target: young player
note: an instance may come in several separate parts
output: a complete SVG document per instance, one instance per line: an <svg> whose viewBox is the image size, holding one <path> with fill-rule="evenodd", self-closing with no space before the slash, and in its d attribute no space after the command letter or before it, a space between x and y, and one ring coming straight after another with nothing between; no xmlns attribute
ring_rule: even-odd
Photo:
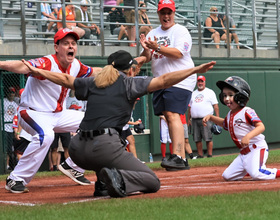
<svg viewBox="0 0 280 220"><path fill-rule="evenodd" d="M266 163L268 156L268 147L264 135L262 135L265 129L264 125L256 113L254 109L246 106L251 92L250 87L246 81L237 76L232 76L223 81L218 81L216 84L221 90L219 97L222 104L229 106L230 110L225 119L211 115L207 115L202 119L205 126L208 120L210 120L216 124L224 127L225 130L229 130L232 139L236 145L240 149L240 153L238 156L223 173L223 178L230 181L242 179L247 173L251 176L253 180L268 180L280 177L280 171L275 168L266 168Z"/></svg>

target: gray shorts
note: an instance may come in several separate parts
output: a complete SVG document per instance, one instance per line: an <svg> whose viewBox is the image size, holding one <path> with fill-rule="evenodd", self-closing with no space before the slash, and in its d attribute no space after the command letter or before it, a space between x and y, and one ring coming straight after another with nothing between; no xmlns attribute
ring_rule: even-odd
<svg viewBox="0 0 280 220"><path fill-rule="evenodd" d="M188 125L187 124L183 124L184 130L184 138L189 138L188 131Z"/></svg>
<svg viewBox="0 0 280 220"><path fill-rule="evenodd" d="M213 135L212 134L211 129L213 122L209 121L207 122L207 126L203 126L202 119L203 118L197 118L199 119L192 118L193 136L194 142L198 142L202 141L202 139L207 142L212 140Z"/></svg>

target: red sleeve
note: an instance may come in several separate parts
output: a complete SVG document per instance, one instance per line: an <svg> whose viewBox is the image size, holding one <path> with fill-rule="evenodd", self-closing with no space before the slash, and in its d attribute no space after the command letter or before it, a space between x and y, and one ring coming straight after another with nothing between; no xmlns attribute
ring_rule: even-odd
<svg viewBox="0 0 280 220"><path fill-rule="evenodd" d="M44 69L50 71L51 69L51 61L46 57L41 57L43 58L38 58L29 60L28 62L33 66L40 69ZM42 77L38 77L32 76L33 77L34 77L38 79L43 80L46 78Z"/></svg>
<svg viewBox="0 0 280 220"><path fill-rule="evenodd" d="M260 118L258 116L255 111L256 110L251 109L247 109L249 110L246 110L245 114L246 122L251 125L252 125L253 127L256 122L261 122Z"/></svg>
<svg viewBox="0 0 280 220"><path fill-rule="evenodd" d="M80 71L77 76L77 77L82 78L88 77L92 75L93 69L92 67L88 66L83 64L78 60L80 64Z"/></svg>

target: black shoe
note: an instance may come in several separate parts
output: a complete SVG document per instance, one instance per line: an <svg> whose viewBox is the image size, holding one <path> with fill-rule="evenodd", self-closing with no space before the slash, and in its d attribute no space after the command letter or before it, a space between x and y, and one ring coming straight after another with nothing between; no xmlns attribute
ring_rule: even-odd
<svg viewBox="0 0 280 220"><path fill-rule="evenodd" d="M104 183L99 180L98 179L95 183L95 190L93 196L96 197L105 196L109 196L107 186L104 184L106 183Z"/></svg>
<svg viewBox="0 0 280 220"><path fill-rule="evenodd" d="M72 168L64 161L58 167L59 170L64 174L70 178L77 183L81 185L91 185L91 182L87 179L84 176L84 174Z"/></svg>
<svg viewBox="0 0 280 220"><path fill-rule="evenodd" d="M13 193L25 193L29 192L28 188L27 188L23 185L23 181L17 181L10 179L7 178L6 181L5 189Z"/></svg>
<svg viewBox="0 0 280 220"><path fill-rule="evenodd" d="M212 158L212 155L207 155L208 158Z"/></svg>
<svg viewBox="0 0 280 220"><path fill-rule="evenodd" d="M198 154L197 159L200 159L204 157L200 155L199 155Z"/></svg>
<svg viewBox="0 0 280 220"><path fill-rule="evenodd" d="M190 168L190 166L188 164L188 160L186 160L188 159L184 160L183 159L185 166L184 168L166 168L166 171L176 171L185 170L189 170Z"/></svg>
<svg viewBox="0 0 280 220"><path fill-rule="evenodd" d="M183 159L179 157L175 154L171 154L168 160L164 161L162 161L161 166L164 168L170 168L181 169L179 168L183 169L185 168L185 164Z"/></svg>
<svg viewBox="0 0 280 220"><path fill-rule="evenodd" d="M102 168L100 171L99 175L100 181L104 182L106 185L108 189L108 193L110 196L115 198L120 197L125 197L126 195L125 189L125 185L122 177L120 173L114 168L111 169L107 168Z"/></svg>

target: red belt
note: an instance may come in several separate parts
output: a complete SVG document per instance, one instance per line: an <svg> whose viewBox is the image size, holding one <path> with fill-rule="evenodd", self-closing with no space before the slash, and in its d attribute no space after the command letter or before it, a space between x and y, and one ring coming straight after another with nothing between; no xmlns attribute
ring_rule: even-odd
<svg viewBox="0 0 280 220"><path fill-rule="evenodd" d="M240 154L245 155L249 153L250 151L251 153L250 147L249 149L249 145L248 147L241 149ZM254 143L253 148L255 149L257 147Z"/></svg>

